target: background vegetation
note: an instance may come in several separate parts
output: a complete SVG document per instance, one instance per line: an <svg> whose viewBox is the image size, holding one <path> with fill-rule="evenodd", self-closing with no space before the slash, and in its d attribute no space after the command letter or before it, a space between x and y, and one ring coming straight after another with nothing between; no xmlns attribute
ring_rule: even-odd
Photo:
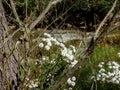
<svg viewBox="0 0 120 90"><path fill-rule="evenodd" d="M29 31L28 25L32 23L39 15L43 11L44 11L50 1L51 0L14 0L15 7L21 21L16 20L10 4L9 0L3 0L3 3L9 27L10 26L15 26L12 28L10 27L9 36L13 35L12 38L15 44L14 48L18 51L21 57L20 65L21 65L20 69L21 79L21 88L25 90L31 89L34 90L52 90L54 84L61 80L61 78L65 76L67 71L69 71L80 59L82 63L81 59L84 52L89 45L82 44L80 47L81 40L75 40L67 42L60 42L55 39L51 35L44 33L44 30L49 29L51 30L56 29L58 30L61 29L78 30L83 32L94 32L108 12L111 8L115 0L64 0L57 4L52 6L49 11L42 20L35 28ZM118 54L120 51L120 40L119 35L120 31L119 29L114 32L107 33L113 37L106 36L102 39L96 47L93 53L83 65L79 67L76 73L65 82L61 86L58 90L120 90L120 85L115 83L111 82L110 83L106 81L98 80L92 78L94 75L96 78L99 71L99 63L103 62L106 63L110 61L114 61L120 64L120 57ZM118 12L120 8L120 0L113 13L113 18ZM24 31L21 30L14 35L12 34L20 27L24 27ZM111 21L110 19L105 26L106 27L110 25ZM20 45L17 46L18 40ZM119 74L119 78L120 80L120 72ZM120 71L120 66L119 69Z"/></svg>
<svg viewBox="0 0 120 90"><path fill-rule="evenodd" d="M71 28L76 29L76 28L81 29L83 26L88 28L92 30L95 30L94 25L99 24L100 22L104 17L108 11L111 7L114 1L115 0L83 0L63 0L62 2L57 4L58 5L52 6L52 7L45 17L42 23L39 23L36 27L40 28L44 27L49 26L49 29L54 28L63 28L61 29L69 28L67 25L70 24L73 26ZM41 1L35 0L15 0L14 3L15 1L16 10L18 11L18 15L19 15L21 20L24 22L31 23L45 8L50 0L39 0ZM8 18L9 21L11 21L11 15L13 18L13 13L11 11L11 6L9 4L9 0L3 0L5 8L7 8L6 14ZM119 8L120 8L118 3L115 13ZM84 25L86 24L87 26ZM27 13L26 11L27 9Z"/></svg>

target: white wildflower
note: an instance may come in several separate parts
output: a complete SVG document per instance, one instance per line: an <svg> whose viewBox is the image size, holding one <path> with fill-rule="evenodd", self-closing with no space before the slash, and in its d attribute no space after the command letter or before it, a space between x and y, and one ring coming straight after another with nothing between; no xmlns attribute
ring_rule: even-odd
<svg viewBox="0 0 120 90"><path fill-rule="evenodd" d="M66 54L66 56L69 60L73 60L74 58L74 56L69 54Z"/></svg>
<svg viewBox="0 0 120 90"><path fill-rule="evenodd" d="M36 80L32 80L28 83L27 83L26 87L27 86L30 88L37 88L39 83L37 79Z"/></svg>
<svg viewBox="0 0 120 90"><path fill-rule="evenodd" d="M67 90L73 90L72 87L68 87L70 88Z"/></svg>
<svg viewBox="0 0 120 90"><path fill-rule="evenodd" d="M101 78L97 77L98 82Z"/></svg>
<svg viewBox="0 0 120 90"><path fill-rule="evenodd" d="M66 56L67 52L67 49L65 47L62 51L61 49L61 54L62 56Z"/></svg>
<svg viewBox="0 0 120 90"><path fill-rule="evenodd" d="M50 34L46 33L44 33L44 36L46 36L50 38L52 36Z"/></svg>
<svg viewBox="0 0 120 90"><path fill-rule="evenodd" d="M113 65L118 66L119 64L117 62L113 61L112 62Z"/></svg>
<svg viewBox="0 0 120 90"><path fill-rule="evenodd" d="M55 60L51 60L51 63L54 64L56 63Z"/></svg>
<svg viewBox="0 0 120 90"><path fill-rule="evenodd" d="M76 81L76 77L74 75L71 79L72 81Z"/></svg>
<svg viewBox="0 0 120 90"><path fill-rule="evenodd" d="M73 86L75 86L75 82L71 82L71 86L75 87Z"/></svg>
<svg viewBox="0 0 120 90"><path fill-rule="evenodd" d="M44 45L43 43L39 43L39 47L41 48L45 46Z"/></svg>
<svg viewBox="0 0 120 90"><path fill-rule="evenodd" d="M56 38L50 37L50 40L54 42L55 40L56 42Z"/></svg>
<svg viewBox="0 0 120 90"><path fill-rule="evenodd" d="M92 76L91 78L92 80L95 79L95 76Z"/></svg>
<svg viewBox="0 0 120 90"><path fill-rule="evenodd" d="M52 44L49 40L47 43L47 46L51 47L52 45Z"/></svg>
<svg viewBox="0 0 120 90"><path fill-rule="evenodd" d="M101 73L102 77L106 77L106 74L105 73Z"/></svg>
<svg viewBox="0 0 120 90"><path fill-rule="evenodd" d="M111 67L114 69L118 69L120 67L116 66Z"/></svg>
<svg viewBox="0 0 120 90"><path fill-rule="evenodd" d="M50 46L46 45L45 48L46 50L50 50Z"/></svg>
<svg viewBox="0 0 120 90"><path fill-rule="evenodd" d="M120 51L118 54L118 57L120 57Z"/></svg>
<svg viewBox="0 0 120 90"><path fill-rule="evenodd" d="M103 62L99 63L103 65L105 63Z"/></svg>
<svg viewBox="0 0 120 90"><path fill-rule="evenodd" d="M114 74L110 72L108 72L108 76L110 77L114 76Z"/></svg>
<svg viewBox="0 0 120 90"><path fill-rule="evenodd" d="M46 38L42 38L42 41L46 41L47 39Z"/></svg>
<svg viewBox="0 0 120 90"><path fill-rule="evenodd" d="M71 80L71 78L68 78L67 82L69 86L70 85L74 87L75 86L75 82L76 78L74 75Z"/></svg>
<svg viewBox="0 0 120 90"><path fill-rule="evenodd" d="M101 80L104 82L105 81L105 77L104 76Z"/></svg>
<svg viewBox="0 0 120 90"><path fill-rule="evenodd" d="M105 72L105 69L103 68L102 67L99 71L99 73Z"/></svg>
<svg viewBox="0 0 120 90"><path fill-rule="evenodd" d="M118 84L120 83L120 81L118 80L116 80L115 83Z"/></svg>
<svg viewBox="0 0 120 90"><path fill-rule="evenodd" d="M70 46L75 54L76 51L75 46L71 45Z"/></svg>
<svg viewBox="0 0 120 90"><path fill-rule="evenodd" d="M27 78L25 79L28 81L31 79Z"/></svg>
<svg viewBox="0 0 120 90"><path fill-rule="evenodd" d="M113 68L112 65L109 65L109 68L112 69Z"/></svg>
<svg viewBox="0 0 120 90"><path fill-rule="evenodd" d="M67 52L67 53L71 55L72 54L72 50L68 49Z"/></svg>
<svg viewBox="0 0 120 90"><path fill-rule="evenodd" d="M113 83L117 80L114 76L111 80Z"/></svg>
<svg viewBox="0 0 120 90"><path fill-rule="evenodd" d="M68 78L67 83L70 85L72 83L71 78Z"/></svg>
<svg viewBox="0 0 120 90"><path fill-rule="evenodd" d="M55 38L51 37L50 39L53 43L54 41L54 44L59 46L60 44L60 42Z"/></svg>
<svg viewBox="0 0 120 90"><path fill-rule="evenodd" d="M98 74L97 77L100 78L101 78L101 74Z"/></svg>
<svg viewBox="0 0 120 90"><path fill-rule="evenodd" d="M99 64L98 67L101 68L104 66L101 64Z"/></svg>
<svg viewBox="0 0 120 90"><path fill-rule="evenodd" d="M70 67L74 67L78 62L77 60L73 60L75 61L71 62Z"/></svg>
<svg viewBox="0 0 120 90"><path fill-rule="evenodd" d="M112 63L110 61L106 64L109 66L112 66Z"/></svg>
<svg viewBox="0 0 120 90"><path fill-rule="evenodd" d="M48 42L46 43L50 42L50 39L48 38L44 38L42 39L44 42Z"/></svg>
<svg viewBox="0 0 120 90"><path fill-rule="evenodd" d="M49 74L48 77L51 77L53 75Z"/></svg>
<svg viewBox="0 0 120 90"><path fill-rule="evenodd" d="M58 44L63 48L65 48L65 45L62 43Z"/></svg>
<svg viewBox="0 0 120 90"><path fill-rule="evenodd" d="M59 46L60 44L55 38L54 43L54 44Z"/></svg>
<svg viewBox="0 0 120 90"><path fill-rule="evenodd" d="M44 56L42 56L42 60L45 61L46 59L46 57Z"/></svg>

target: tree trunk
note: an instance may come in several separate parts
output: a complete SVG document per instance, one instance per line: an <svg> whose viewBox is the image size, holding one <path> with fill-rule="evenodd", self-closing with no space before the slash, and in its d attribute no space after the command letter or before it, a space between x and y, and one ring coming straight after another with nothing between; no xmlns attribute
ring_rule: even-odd
<svg viewBox="0 0 120 90"><path fill-rule="evenodd" d="M3 7L2 2L1 0L0 1L0 90L19 90L20 82L20 59L19 54L15 48L14 48L15 46L12 41L13 40L9 40L5 41L7 40L4 38L6 38L8 34L7 33L7 24L5 16Z"/></svg>

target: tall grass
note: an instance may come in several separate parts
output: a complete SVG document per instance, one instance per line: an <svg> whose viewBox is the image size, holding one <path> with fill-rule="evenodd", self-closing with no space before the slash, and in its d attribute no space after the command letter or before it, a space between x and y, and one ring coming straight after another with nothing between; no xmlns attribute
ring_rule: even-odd
<svg viewBox="0 0 120 90"><path fill-rule="evenodd" d="M73 90L91 90L89 89L96 90L118 90L120 89L120 85L118 84L109 83L105 82L104 83L100 81L95 81L91 79L91 76L96 75L98 73L99 69L98 65L100 62L104 62L115 61L119 63L120 63L120 59L117 54L120 50L120 49L119 49L116 47L107 45L105 46L99 45L95 50L94 52L86 63L78 70L76 75L77 77L77 81L76 85Z"/></svg>
<svg viewBox="0 0 120 90"><path fill-rule="evenodd" d="M62 78L68 70L70 70L76 64L79 59L79 57L74 57L76 56L80 56L75 54L77 51L77 49L78 47L71 46L71 44L75 45L75 41L73 44L72 42L62 43L53 38L47 34L46 33L44 38L43 35L39 43L37 50L41 53L43 54L37 58L36 55L33 59L31 56L30 61L30 71L31 73L29 77L28 76L27 77L24 69L26 66L25 67L25 62L24 58L21 67L21 76L23 84L22 83L22 88L25 90L30 89L30 88L34 90L49 90L49 88ZM115 61L119 63L120 63L120 57L118 57L118 52L120 52L119 44L115 45L108 43L107 39L105 37L104 41L100 42L100 43L95 49L93 53L87 61L81 66L79 68L73 77L77 78L76 79L74 82L74 83L71 84L67 81L64 83L63 84L59 90L69 89L70 90L93 90L118 90L120 89L120 85L119 84L109 83L105 81L105 82L99 80L99 81L92 79L92 77L97 75L99 71L99 66L98 68L99 63L103 62L106 63L110 61ZM77 42L76 40L76 44L78 44ZM79 39L78 42L80 42ZM71 76L70 80L72 78Z"/></svg>

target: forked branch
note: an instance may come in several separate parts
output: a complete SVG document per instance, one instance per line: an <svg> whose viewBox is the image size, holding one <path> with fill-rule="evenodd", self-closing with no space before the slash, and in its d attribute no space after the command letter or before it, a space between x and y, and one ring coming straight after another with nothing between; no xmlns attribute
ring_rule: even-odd
<svg viewBox="0 0 120 90"><path fill-rule="evenodd" d="M33 21L29 27L30 31L31 30L43 19L48 11L50 10L51 6L52 6L58 3L59 2L63 1L61 0L53 0L55 1L50 1L48 5L44 11L39 15L35 21Z"/></svg>

